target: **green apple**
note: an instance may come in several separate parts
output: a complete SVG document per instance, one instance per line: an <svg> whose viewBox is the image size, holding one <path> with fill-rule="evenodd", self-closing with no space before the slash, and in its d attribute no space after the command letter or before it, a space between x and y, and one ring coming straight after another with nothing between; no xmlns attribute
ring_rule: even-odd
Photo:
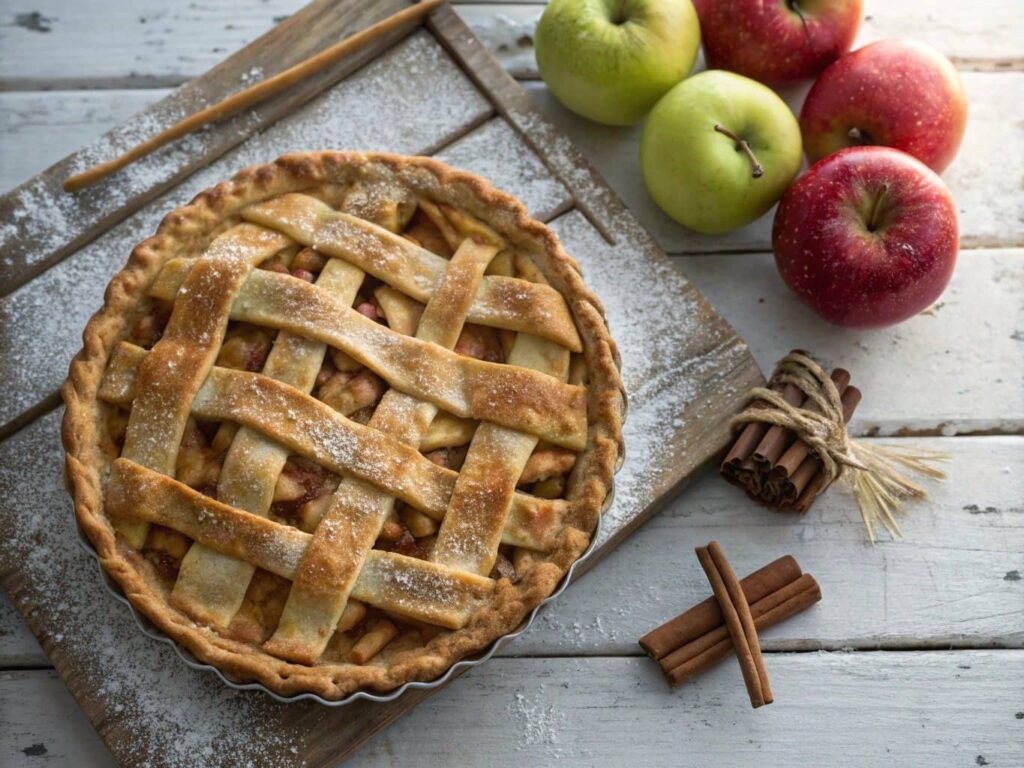
<svg viewBox="0 0 1024 768"><path fill-rule="evenodd" d="M690 0L552 0L539 21L534 38L537 63L541 75L551 92L569 109L594 121L612 125L630 125L641 119L665 92L685 77L692 69L700 43L699 20Z"/></svg>
<svg viewBox="0 0 1024 768"><path fill-rule="evenodd" d="M655 105L644 128L640 144L640 157L645 183L654 201L671 217L685 226L707 234L724 233L760 217L781 197L798 172L801 161L801 133L796 119L785 103L769 88L748 78L730 72L711 70L695 75L673 88Z"/></svg>

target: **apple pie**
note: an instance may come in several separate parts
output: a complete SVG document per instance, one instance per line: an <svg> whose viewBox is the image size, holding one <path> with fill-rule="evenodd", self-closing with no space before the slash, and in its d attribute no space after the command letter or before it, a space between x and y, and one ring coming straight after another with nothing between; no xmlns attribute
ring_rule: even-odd
<svg viewBox="0 0 1024 768"><path fill-rule="evenodd" d="M358 690L388 691L408 681L430 680L510 631L553 590L590 541L621 457L623 398L617 354L598 301L551 231L483 179L423 157L323 152L295 154L241 172L167 215L155 235L138 245L106 291L104 306L90 321L64 387L66 472L78 519L105 569L139 612L180 645L236 682L258 682L282 696L308 692L336 700Z"/></svg>

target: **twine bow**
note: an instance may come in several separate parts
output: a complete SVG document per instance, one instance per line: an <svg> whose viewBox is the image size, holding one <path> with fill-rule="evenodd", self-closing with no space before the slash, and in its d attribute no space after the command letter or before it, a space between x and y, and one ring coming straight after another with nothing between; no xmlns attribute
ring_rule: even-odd
<svg viewBox="0 0 1024 768"><path fill-rule="evenodd" d="M821 461L827 487L834 479L841 478L854 494L871 542L875 541L875 525L880 524L896 539L902 535L894 514L902 511L903 501L909 498L923 499L927 497L926 489L903 474L898 466L932 478L945 479L945 473L928 463L950 459L949 454L918 449L900 449L851 439L846 429L840 393L832 380L816 362L803 352L793 351L780 361L771 378L772 385L794 384L817 409L790 405L777 391L762 387L753 389L750 396L762 406L750 406L732 419L732 426L753 421L778 425L798 435Z"/></svg>

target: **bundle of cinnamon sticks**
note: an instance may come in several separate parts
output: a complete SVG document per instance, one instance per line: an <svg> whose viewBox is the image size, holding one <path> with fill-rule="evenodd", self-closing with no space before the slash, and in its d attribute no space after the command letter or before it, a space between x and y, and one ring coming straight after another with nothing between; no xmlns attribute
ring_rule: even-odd
<svg viewBox="0 0 1024 768"><path fill-rule="evenodd" d="M717 543L712 542L705 548L698 548L697 552L712 584L714 595L648 633L638 641L641 646L658 663L670 685L676 686L691 679L730 654L737 652L752 705L756 707L770 702L772 698L759 648L757 633L782 621L821 600L820 587L812 576L803 572L793 557L787 554L737 582Z"/></svg>
<svg viewBox="0 0 1024 768"><path fill-rule="evenodd" d="M827 486L827 480L822 470L822 463L805 442L790 430L781 426L752 421L746 424L722 462L721 473L726 480L745 489L749 497L775 510L790 510L801 513L806 512L816 498ZM844 369L836 368L830 376L840 394L845 422L849 423L862 397L860 390L850 384L851 374ZM785 401L791 405L814 412L818 410L816 404L795 385L770 382L769 388L780 393ZM753 408L766 407L763 403L756 403Z"/></svg>

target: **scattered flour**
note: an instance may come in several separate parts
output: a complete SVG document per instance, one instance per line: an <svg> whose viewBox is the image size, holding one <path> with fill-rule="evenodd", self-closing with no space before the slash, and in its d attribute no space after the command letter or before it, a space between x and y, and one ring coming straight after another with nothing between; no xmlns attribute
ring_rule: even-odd
<svg viewBox="0 0 1024 768"><path fill-rule="evenodd" d="M545 693L545 686L541 683L535 695L527 695L520 689L515 691L508 705L508 712L519 732L516 750L521 751L529 747L541 746L545 757L555 759L561 756L562 750L560 746L562 730L566 727L566 717L563 711L550 702Z"/></svg>
<svg viewBox="0 0 1024 768"><path fill-rule="evenodd" d="M100 719L116 747L120 762L173 768L223 764L273 766L300 765L293 750L301 750L303 729L283 727L285 708L261 693L237 692L225 687L214 676L187 668L170 647L147 638L139 630L126 607L105 593L95 561L81 549L74 526L71 505L61 481L62 459L58 435L61 412L53 413L34 423L0 446L0 489L21 501L18 519L5 544L5 553L18 563L26 585L18 597L22 608L29 606L45 615L45 623L60 630L40 638L52 656L73 658L77 681L82 689L96 692L92 699L102 710Z"/></svg>
<svg viewBox="0 0 1024 768"><path fill-rule="evenodd" d="M134 245L153 233L165 214L247 165L266 162L288 152L321 149L381 149L410 154L425 153L458 130L487 114L490 106L427 33L417 33L373 63L196 173L156 200L13 294L0 298L0 366L14 379L0 405L0 423L5 423L56 390L66 375L68 362L81 346L81 331L89 317L101 306L103 292L112 275L124 265ZM86 227L69 195L39 190L22 200L25 219L14 238L20 242L35 242L37 253L63 243ZM163 178L145 161L130 166L111 180L96 186L97 194L108 187L128 183L131 189L147 189ZM433 86L429 89L409 89L406 70L415 63ZM147 117L145 129L137 128L141 137L167 124ZM94 147L83 151L90 159L81 165L110 157ZM5 235L0 232L0 254L5 253Z"/></svg>
<svg viewBox="0 0 1024 768"><path fill-rule="evenodd" d="M647 236L624 221L616 227L623 240L614 246L608 244L577 210L551 224L568 251L580 262L585 279L604 303L610 328L622 356L622 375L630 402L624 429L627 460L615 479L615 499L602 522L601 538L605 538L641 513L678 477L678 464L687 462L685 437L679 430L721 413L723 399L743 397L723 380L735 365L739 365L747 353L745 345L735 340L725 322L700 327L702 299L678 270L667 261L644 258L639 253L647 244Z"/></svg>
<svg viewBox="0 0 1024 768"><path fill-rule="evenodd" d="M6 545L26 576L21 602L45 613L45 625L61 628L45 640L52 654L75 657L84 690L100 690L101 719L117 738L119 760L173 766L208 764L296 765L309 724L293 728L294 712L261 694L230 691L213 676L186 668L171 649L142 636L126 608L106 595L92 559L80 549L71 519L70 504L60 483L59 414L50 414L0 446L0 488L24 510ZM56 389L79 342L77 334L99 302L104 286L137 242L154 229L162 214L246 164L263 161L288 151L318 148L376 148L409 153L428 150L454 131L486 115L489 107L426 34L419 34L295 113L255 136L21 290L0 300L0 319L11 332L0 337L0 357L17 378L9 417ZM626 426L627 462L617 478L617 497L604 524L605 537L646 509L685 460L686 442L676 439L680 427L699 422L717 398L738 397L714 377L739 362L746 348L731 341L725 324L697 327L701 300L671 264L641 258L647 237L630 221L606 222L623 236L617 246L609 246L577 211L553 224L568 251L581 263L587 281L604 300L612 332L620 348L630 408ZM495 122L446 150L447 160L486 174L527 201L535 212L558 208L564 193L502 124ZM42 256L88 226L64 198L30 186L22 191L14 231L0 231L0 242L33 237ZM537 695L515 694L508 711L522 732L519 749L539 747L550 760L560 756L565 715L546 698L542 684ZM201 133L121 175L122 183L97 187L105 211L172 174L208 140ZM171 113L144 116L93 145L79 156L80 167L107 157L181 116ZM437 86L429 94L407 86L411 68ZM575 625L565 630L575 635L604 631L598 618L593 626ZM555 146L555 164L571 165L571 147ZM311 708L314 723L327 717L327 710Z"/></svg>
<svg viewBox="0 0 1024 768"><path fill-rule="evenodd" d="M446 148L437 155L438 159L451 165L473 171L490 180L498 189L512 191L524 204L532 216L545 220L569 202L570 195L567 189L547 171L542 162L524 143L508 123L500 119L495 119Z"/></svg>

